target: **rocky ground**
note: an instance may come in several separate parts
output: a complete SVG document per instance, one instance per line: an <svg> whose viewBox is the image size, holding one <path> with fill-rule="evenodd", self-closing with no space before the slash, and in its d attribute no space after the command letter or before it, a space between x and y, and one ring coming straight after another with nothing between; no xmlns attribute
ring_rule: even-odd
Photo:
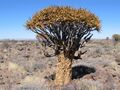
<svg viewBox="0 0 120 90"><path fill-rule="evenodd" d="M81 60L74 61L73 66L73 71L72 69L73 74L72 81L67 85L59 87L55 86L54 83L52 79L54 79L55 69L57 61L57 57L45 57L43 54L44 47L43 49L40 44L36 41L19 41L11 40L13 41L5 40L4 41L0 41L0 90L120 90L120 43L119 43L115 45L112 41L108 40L93 40L86 44L86 48L83 49L88 51L87 53L83 55ZM53 50L47 49L48 50L45 50L49 52Z"/></svg>

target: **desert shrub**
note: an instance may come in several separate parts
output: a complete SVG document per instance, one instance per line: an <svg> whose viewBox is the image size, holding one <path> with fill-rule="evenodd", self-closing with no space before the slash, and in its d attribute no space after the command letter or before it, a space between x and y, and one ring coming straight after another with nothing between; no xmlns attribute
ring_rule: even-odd
<svg viewBox="0 0 120 90"><path fill-rule="evenodd" d="M106 37L107 42L109 39L109 37Z"/></svg>
<svg viewBox="0 0 120 90"><path fill-rule="evenodd" d="M115 34L112 36L114 43L115 41L115 43L120 41L120 35L119 34Z"/></svg>

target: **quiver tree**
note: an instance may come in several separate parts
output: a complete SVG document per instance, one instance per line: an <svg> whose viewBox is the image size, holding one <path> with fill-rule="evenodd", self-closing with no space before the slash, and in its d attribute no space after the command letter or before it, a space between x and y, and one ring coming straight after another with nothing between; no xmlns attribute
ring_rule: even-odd
<svg viewBox="0 0 120 90"><path fill-rule="evenodd" d="M26 26L27 24L27 28L31 30L37 34L37 37L40 41L45 47L47 46L53 48L55 52L55 53L53 54L58 56L58 62L56 72L55 84L58 85L63 85L68 83L71 79L71 74L72 67L71 67L73 59L78 59L82 58L80 56L86 52L81 52L81 48L84 47L85 43L89 41L93 34L90 33L93 31L99 31L100 27L100 22L97 16L96 16L90 12L84 9L75 9L70 7L66 7L52 6L54 7L49 7L44 9L39 12L36 13L32 18L33 19L28 20ZM79 52L78 55L75 56L76 51L77 52Z"/></svg>

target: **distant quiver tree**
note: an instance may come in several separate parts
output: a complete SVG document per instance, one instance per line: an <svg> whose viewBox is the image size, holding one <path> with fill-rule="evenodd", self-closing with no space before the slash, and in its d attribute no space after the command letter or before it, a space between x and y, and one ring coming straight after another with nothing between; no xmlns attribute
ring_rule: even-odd
<svg viewBox="0 0 120 90"><path fill-rule="evenodd" d="M39 38L41 43L46 47L47 46L53 48L55 52L54 54L58 56L58 61L56 69L55 82L56 85L64 85L70 82L71 81L72 71L72 66L73 60L82 58L81 57L81 55L85 53L81 51L81 48L84 47L86 42L88 42L93 35L93 34L90 33L93 31L100 31L100 22L97 16L96 16L90 12L85 9L77 9L69 7L52 6L47 8L46 8L36 13L31 19L27 21L26 25L28 29L36 33L38 38ZM78 55L75 55L76 52L79 52Z"/></svg>

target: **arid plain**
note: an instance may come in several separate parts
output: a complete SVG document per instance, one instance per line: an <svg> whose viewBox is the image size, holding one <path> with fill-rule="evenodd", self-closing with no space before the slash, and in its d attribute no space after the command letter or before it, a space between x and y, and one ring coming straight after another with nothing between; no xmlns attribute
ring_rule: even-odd
<svg viewBox="0 0 120 90"><path fill-rule="evenodd" d="M57 57L45 57L43 53L44 48L42 47L38 41L27 41L6 40L2 41L0 41L0 90L57 90L58 87L54 85L54 79L56 67L57 59ZM86 47L82 49L87 51L88 52L84 54L81 59L73 62L72 77L72 81L67 85L59 87L62 90L120 90L120 43L114 44L113 40L91 40L90 42L86 44ZM46 52L53 52L50 48L46 49Z"/></svg>

